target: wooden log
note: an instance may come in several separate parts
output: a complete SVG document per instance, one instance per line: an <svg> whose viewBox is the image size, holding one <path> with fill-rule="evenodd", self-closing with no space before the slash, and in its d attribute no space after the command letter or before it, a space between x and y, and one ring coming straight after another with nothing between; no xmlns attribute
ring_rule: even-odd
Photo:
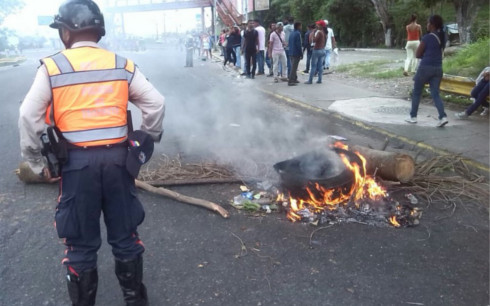
<svg viewBox="0 0 490 306"><path fill-rule="evenodd" d="M229 217L229 212L217 204L206 200L191 197L183 195L179 193L162 187L155 187L149 184L139 180L134 180L137 187L148 191L154 193L168 197L176 200L182 202L193 205L200 206L219 213L222 217L227 218Z"/></svg>
<svg viewBox="0 0 490 306"><path fill-rule="evenodd" d="M151 185L156 187L165 186L192 185L209 184L224 184L243 183L243 180L233 177L228 178L202 178L180 179L166 179L162 180L146 181L145 182Z"/></svg>
<svg viewBox="0 0 490 306"><path fill-rule="evenodd" d="M409 155L400 153L383 151L376 150L361 146L353 145L348 148L355 152L359 152L366 160L366 168L367 174L373 175L376 170L376 175L386 180L405 182L409 181L413 178L415 171L415 163L413 158Z"/></svg>

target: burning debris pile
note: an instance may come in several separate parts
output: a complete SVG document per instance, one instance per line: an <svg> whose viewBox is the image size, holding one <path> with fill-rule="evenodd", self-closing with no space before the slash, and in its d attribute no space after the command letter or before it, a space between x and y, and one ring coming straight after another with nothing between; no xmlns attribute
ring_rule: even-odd
<svg viewBox="0 0 490 306"><path fill-rule="evenodd" d="M242 193L233 199L232 205L237 208L252 211L263 211L268 212L285 210L288 219L294 222L299 221L317 224L329 224L345 222L353 222L379 226L387 226L402 227L418 225L422 213L421 209L415 206L419 201L411 194L407 194L407 200L400 203L390 196L385 188L371 176L367 174L366 158L358 152L354 152L341 142L337 142L330 148L310 152L291 159L277 163L273 166L281 178L278 185L274 186L267 181L261 182L257 187L258 192L250 190L245 186L241 186Z"/></svg>
<svg viewBox="0 0 490 306"><path fill-rule="evenodd" d="M277 163L274 167L281 177L280 193L277 200L287 211L287 217L292 221L304 221L322 224L326 223L355 222L381 226L388 224L397 227L418 225L422 214L421 210L414 206L414 201L402 204L390 197L385 188L366 172L366 159L358 152L350 151L347 145L337 142L332 145L331 151L311 152L289 160Z"/></svg>

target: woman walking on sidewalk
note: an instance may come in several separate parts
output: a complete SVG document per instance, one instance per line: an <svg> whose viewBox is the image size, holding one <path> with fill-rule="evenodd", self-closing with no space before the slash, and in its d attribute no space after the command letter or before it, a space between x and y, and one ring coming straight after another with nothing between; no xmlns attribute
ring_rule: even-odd
<svg viewBox="0 0 490 306"><path fill-rule="evenodd" d="M445 36L442 29L443 25L442 17L438 15L432 15L429 19L427 26L428 34L424 35L420 44L416 52L416 58L422 58L414 78L414 88L412 94L412 102L410 116L404 121L411 123L417 123L417 114L422 91L425 84L429 82L431 96L437 109L439 116L439 120L436 126L441 127L445 126L448 122L446 113L444 111L444 106L439 93L439 88L443 74L442 65L442 59L445 43Z"/></svg>
<svg viewBox="0 0 490 306"><path fill-rule="evenodd" d="M406 51L407 57L405 61L404 71L403 74L408 77L409 72L415 72L417 63L416 51L420 43L420 39L422 32L421 26L417 22L417 16L412 13L410 23L406 26L407 36Z"/></svg>

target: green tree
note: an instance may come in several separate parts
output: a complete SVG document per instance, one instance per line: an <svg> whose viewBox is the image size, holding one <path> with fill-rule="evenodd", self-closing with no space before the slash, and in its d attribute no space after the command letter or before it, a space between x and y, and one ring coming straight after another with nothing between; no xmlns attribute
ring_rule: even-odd
<svg viewBox="0 0 490 306"><path fill-rule="evenodd" d="M470 35L472 26L477 16L477 14L480 8L487 0L453 0L453 4L456 12L456 17L458 25L458 29L460 41L462 44L469 43L471 40Z"/></svg>
<svg viewBox="0 0 490 306"><path fill-rule="evenodd" d="M385 47L392 47L392 37L394 25L394 20L392 15L391 10L396 0L369 0L372 4L379 19L380 24L381 23L385 38Z"/></svg>
<svg viewBox="0 0 490 306"><path fill-rule="evenodd" d="M334 30L336 39L342 46L364 47L376 45L383 40L382 35L379 35L380 26L373 7L371 4L364 0L333 0L328 6L328 19Z"/></svg>
<svg viewBox="0 0 490 306"><path fill-rule="evenodd" d="M11 14L15 13L21 9L24 5L24 2L21 0L0 0L0 8L1 6L0 15L0 25L2 25L6 17Z"/></svg>

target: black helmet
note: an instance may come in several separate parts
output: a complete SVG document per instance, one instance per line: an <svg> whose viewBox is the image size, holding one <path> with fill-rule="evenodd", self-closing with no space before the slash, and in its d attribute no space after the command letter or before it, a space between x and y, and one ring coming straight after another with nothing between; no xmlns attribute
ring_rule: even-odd
<svg viewBox="0 0 490 306"><path fill-rule="evenodd" d="M91 0L67 0L60 6L58 14L54 16L54 21L50 26L51 28L60 29L61 27L65 27L69 30L75 32L83 31L89 29L96 29L101 37L105 35L104 18L97 4Z"/></svg>

